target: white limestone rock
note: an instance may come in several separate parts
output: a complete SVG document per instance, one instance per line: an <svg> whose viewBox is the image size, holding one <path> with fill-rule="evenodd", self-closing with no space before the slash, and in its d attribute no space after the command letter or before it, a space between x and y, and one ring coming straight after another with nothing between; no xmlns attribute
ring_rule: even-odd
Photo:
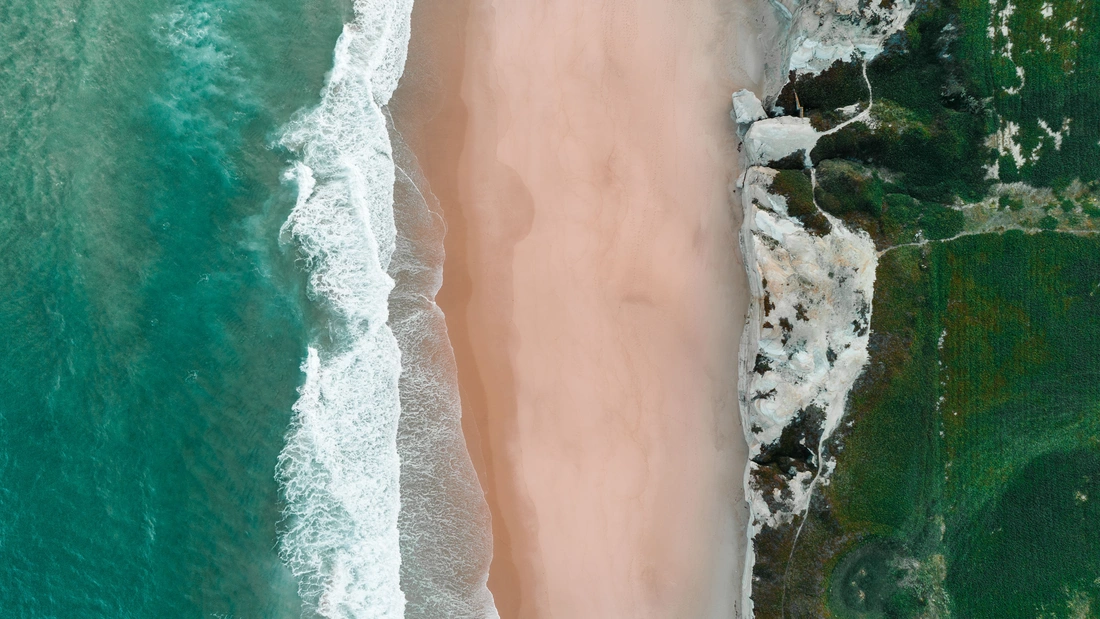
<svg viewBox="0 0 1100 619"><path fill-rule="evenodd" d="M868 360L871 311L877 255L872 239L863 231L854 232L826 213L831 230L823 235L811 232L787 212L787 199L770 191L778 170L754 165L743 175L741 196L744 214L740 240L749 280L750 304L741 345L739 394L741 418L750 453L744 481L749 510L748 541L742 585L742 613L749 618L753 617L752 578L756 557L754 539L765 526L775 528L793 523L794 519L808 510L816 485L827 483L836 463L821 448L842 420L848 395ZM800 444L811 454L805 462L782 462L768 456L781 442L785 430L797 430Z"/></svg>
<svg viewBox="0 0 1100 619"><path fill-rule="evenodd" d="M768 117L760 101L753 92L743 89L736 92L732 96L733 111L732 116L736 123L740 125L747 125Z"/></svg>
<svg viewBox="0 0 1100 619"><path fill-rule="evenodd" d="M800 73L817 73L826 69L837 60L848 61L855 53L869 60L883 50L886 39L903 28L916 5L910 0L896 0L886 8L881 1L861 2L857 0L816 0L802 4L793 15L788 67Z"/></svg>
<svg viewBox="0 0 1100 619"><path fill-rule="evenodd" d="M826 213L832 231L823 235L814 234L787 213L786 198L769 192L777 170L755 166L746 173L742 196L745 216L741 233L742 250L749 266L750 309L742 345L742 417L748 436L751 458L759 455L764 447L779 440L784 428L802 412L814 405L824 413L821 435L826 438L837 426L844 412L846 397L868 359L867 347L877 255L873 240L863 231L853 231ZM815 453L818 445L807 445Z"/></svg>
<svg viewBox="0 0 1100 619"><path fill-rule="evenodd" d="M787 81L789 72L816 74L828 68L837 60L848 61L855 55L870 60L883 51L887 39L902 29L915 7L915 0L895 0L885 6L880 1L864 2L857 0L771 0L777 28L765 54L769 73L766 77L766 91L769 96L768 102L773 101Z"/></svg>
<svg viewBox="0 0 1100 619"><path fill-rule="evenodd" d="M822 134L812 127L809 119L789 116L782 116L761 120L752 124L744 135L743 142L743 153L750 166L765 165L778 161L792 154L802 151L804 156L804 163L808 168L811 164L809 155Z"/></svg>
<svg viewBox="0 0 1100 619"><path fill-rule="evenodd" d="M849 394L867 362L877 254L872 238L823 212L829 227L810 230L788 212L786 197L770 192L777 171L768 165L802 151L804 167L813 170L809 155L820 138L855 122L869 122L873 98L869 81L867 108L843 109L847 120L828 131L818 132L805 117L765 118L791 74L815 74L857 55L868 61L883 51L887 39L903 28L914 8L915 0L872 1L856 0L769 0L774 10L761 20L765 54L764 103L759 113L751 105L757 97L735 94L733 116L739 125L745 173L739 182L744 215L740 239L749 281L750 305L740 351L739 408L750 454L745 480L750 522L742 585L742 614L753 617L752 593L756 535L765 527L789 526L808 510L816 485L827 484L836 463L823 447L842 420Z"/></svg>

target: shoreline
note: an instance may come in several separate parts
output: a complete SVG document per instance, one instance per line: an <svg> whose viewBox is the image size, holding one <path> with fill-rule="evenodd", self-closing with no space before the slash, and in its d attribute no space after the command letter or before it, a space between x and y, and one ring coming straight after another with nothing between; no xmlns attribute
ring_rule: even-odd
<svg viewBox="0 0 1100 619"><path fill-rule="evenodd" d="M747 534L743 479L748 455L737 409L738 355L749 290L737 240L741 214L734 184L739 174L735 127L728 117L730 93L743 87L759 88L764 69L752 25L759 9L749 1L732 7L704 0L689 8L604 1L598 6L572 3L534 13L529 7L492 7L482 0L449 3L417 1L406 77L391 106L433 189L448 226L443 286L436 300L444 311L458 366L465 437L492 512L495 549L488 581L501 617L670 616L726 617L740 605Z"/></svg>
<svg viewBox="0 0 1100 619"><path fill-rule="evenodd" d="M462 428L468 450L490 511L494 549L487 583L502 617L515 617L518 613L519 575L512 559L511 538L502 513L498 487L499 467L495 465L493 445L488 441L487 396L475 356L466 317L471 296L471 277L466 265L468 252L467 225L457 188L459 172L458 161L465 144L467 109L459 93L463 77L469 0L416 0L412 13L412 33L404 77L390 104L395 122L416 157L438 203L433 210L445 221L443 283L436 296L436 304L443 310L450 342L456 361L462 410Z"/></svg>

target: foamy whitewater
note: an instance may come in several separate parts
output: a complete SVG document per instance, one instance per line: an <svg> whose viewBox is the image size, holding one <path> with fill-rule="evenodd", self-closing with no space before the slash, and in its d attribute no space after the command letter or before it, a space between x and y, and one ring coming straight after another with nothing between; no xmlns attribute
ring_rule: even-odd
<svg viewBox="0 0 1100 619"><path fill-rule="evenodd" d="M462 432L457 370L443 313L433 300L442 283L444 223L438 205L412 153L390 123L396 174L394 217L398 236L389 271L397 283L390 295L390 321L403 357L400 382L401 414L396 445L401 459L402 502L399 523L402 561L401 585L407 599L406 619L496 619L498 615L487 585L489 565L492 558L492 537L489 511Z"/></svg>
<svg viewBox="0 0 1100 619"><path fill-rule="evenodd" d="M395 164L384 110L402 74L409 37L412 0L359 0L337 43L333 67L320 104L288 125L280 142L301 157L286 176L298 184L298 200L282 232L295 241L310 273L310 294L325 313L303 367L306 377L277 470L287 504L280 554L295 575L307 610L324 617L496 617L485 583L491 550L487 513L461 434L453 360L440 312L432 300L441 280L442 232L424 239L439 249L420 251L410 236L429 213L423 199L404 215L400 248L394 210ZM390 304L395 285L391 272L404 282L394 296L395 313L391 316ZM402 172L403 186L413 186L407 173ZM409 357L403 374L402 353Z"/></svg>

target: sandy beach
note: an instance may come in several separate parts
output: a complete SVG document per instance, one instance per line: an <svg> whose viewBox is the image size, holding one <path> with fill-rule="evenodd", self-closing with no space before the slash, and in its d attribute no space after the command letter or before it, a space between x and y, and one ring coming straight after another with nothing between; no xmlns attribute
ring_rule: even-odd
<svg viewBox="0 0 1100 619"><path fill-rule="evenodd" d="M555 2L417 0L407 75L392 104L399 127L423 166L448 226L447 259L440 296L458 364L467 439L493 514L495 552L489 584L503 618L734 617L738 605L744 547L743 477L746 452L736 404L737 355L748 295L737 246L736 139L728 116L730 92L757 87L761 78L748 4L707 0L562 0Z"/></svg>

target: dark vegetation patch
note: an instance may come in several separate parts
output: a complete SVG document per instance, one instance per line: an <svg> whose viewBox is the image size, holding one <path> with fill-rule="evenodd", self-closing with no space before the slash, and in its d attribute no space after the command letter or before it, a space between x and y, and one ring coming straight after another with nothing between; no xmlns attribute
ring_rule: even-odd
<svg viewBox="0 0 1100 619"><path fill-rule="evenodd" d="M885 195L883 182L873 170L850 160L824 160L816 167L817 181L815 196L820 207L831 214L841 216L856 212L863 213L871 217L879 217L882 213L882 205Z"/></svg>
<svg viewBox="0 0 1100 619"><path fill-rule="evenodd" d="M754 370L756 373L762 376L772 369L768 358L762 354L758 354L755 359Z"/></svg>
<svg viewBox="0 0 1100 619"><path fill-rule="evenodd" d="M965 220L964 214L960 211L938 203L919 201L905 194L891 193L884 198L880 232L886 245L894 245L922 239L927 240L940 240L952 237L963 231Z"/></svg>
<svg viewBox="0 0 1100 619"><path fill-rule="evenodd" d="M827 130L846 120L837 109L859 103L866 107L869 93L863 78L861 65L857 62L843 62L838 60L829 68L816 76L805 75L795 78L793 70L788 82L776 100L776 104L782 107L787 116L800 116L799 104L803 116L810 118L812 125L819 130Z"/></svg>
<svg viewBox="0 0 1100 619"><path fill-rule="evenodd" d="M813 187L809 171L803 170L780 170L773 180L770 192L786 198L788 213L791 217L797 220L812 234L820 236L827 234L831 231L831 225L814 203L813 192Z"/></svg>
<svg viewBox="0 0 1100 619"><path fill-rule="evenodd" d="M821 563L824 557L835 558L843 555L858 539L840 528L824 495L817 491L811 501L811 506L805 518L798 517L789 525L776 528L765 526L754 539L756 562L753 569L753 583L751 596L754 603L754 616L760 619L819 619L833 616L827 608L829 565ZM800 526L801 531L796 544L794 537Z"/></svg>
<svg viewBox="0 0 1100 619"><path fill-rule="evenodd" d="M780 159L768 163L767 167L779 170L802 170L806 169L806 163L807 159L805 149L800 149Z"/></svg>
<svg viewBox="0 0 1100 619"><path fill-rule="evenodd" d="M796 320L807 321L809 320L809 318L805 308L802 303L797 303L794 307L796 314Z"/></svg>
<svg viewBox="0 0 1100 619"><path fill-rule="evenodd" d="M777 394L777 389L774 388L766 392L761 392L754 395L752 399L753 401L757 401L763 399L769 399Z"/></svg>
<svg viewBox="0 0 1100 619"><path fill-rule="evenodd" d="M899 566L898 559L907 555L904 547L895 540L880 538L873 538L846 555L836 566L830 586L830 600L833 606L860 617L881 617L885 618L916 617L927 611L928 602L906 590L902 585L908 571Z"/></svg>
<svg viewBox="0 0 1100 619"><path fill-rule="evenodd" d="M754 605L754 616L759 619L778 619L791 616L783 611L784 585L788 562L796 530L796 525L773 527L765 525L753 539L756 561L753 567L753 582L751 595ZM765 475L753 475L753 483L766 497L775 485L786 481L769 468L768 472L775 481L771 484ZM824 604L821 599L817 604L823 608Z"/></svg>
<svg viewBox="0 0 1100 619"><path fill-rule="evenodd" d="M781 317L778 322L783 333L781 343L786 346L790 338L793 326L789 319L785 317Z"/></svg>
<svg viewBox="0 0 1100 619"><path fill-rule="evenodd" d="M948 591L961 609L981 609L961 616L1037 616L1034 589L1016 588L998 574L1008 571L1020 579L1034 561L992 554L986 563L973 563L977 552L1000 539L990 533L1012 520L987 516L1035 454L1100 447L1100 358L1100 298L1092 295L1100 268L1100 240L1052 234L1010 233L967 237L942 245L898 249L884 256L879 266L869 364L850 397L846 424L835 437L837 469L825 493L845 539L885 539L905 549L901 554L927 562L934 553L947 556ZM1100 576L1100 565L1053 559L1041 593L1050 609L1063 589ZM892 610L883 616L918 617L924 610L920 598L900 589L875 603ZM1063 559L1083 545L1091 549L1090 527L1064 525L1059 544L1045 549ZM1004 552L1042 536L1034 532L1032 539L1021 534L1003 543ZM1045 491L1071 496L1075 488L1053 481ZM889 564L875 579L887 584L898 580ZM943 541L928 524L940 518L946 525ZM838 557L824 554L817 560L827 564Z"/></svg>
<svg viewBox="0 0 1100 619"><path fill-rule="evenodd" d="M818 449L825 420L824 410L815 405L811 405L799 411L795 418L784 428L780 438L772 444L765 445L758 456L752 460L762 466L775 467L781 475L791 478L796 474L805 471L816 472L820 464L815 453Z"/></svg>
<svg viewBox="0 0 1100 619"><path fill-rule="evenodd" d="M853 331L856 335L861 337L867 334L867 326L865 322L858 320L852 320Z"/></svg>
<svg viewBox="0 0 1100 619"><path fill-rule="evenodd" d="M1013 211L1020 211L1024 209L1025 205L1022 199L1005 194L1003 194L998 197L998 208L1003 210L1006 209Z"/></svg>

